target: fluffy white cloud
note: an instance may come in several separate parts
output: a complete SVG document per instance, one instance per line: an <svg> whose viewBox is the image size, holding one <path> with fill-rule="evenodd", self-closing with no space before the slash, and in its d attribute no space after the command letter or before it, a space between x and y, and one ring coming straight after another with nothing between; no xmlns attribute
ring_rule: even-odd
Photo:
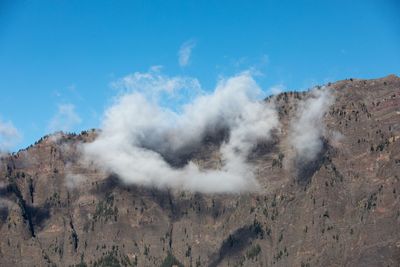
<svg viewBox="0 0 400 267"><path fill-rule="evenodd" d="M192 51L196 44L197 43L193 40L189 40L182 44L182 45L179 50L178 55L179 66L184 67L186 66L190 63L190 59Z"/></svg>
<svg viewBox="0 0 400 267"><path fill-rule="evenodd" d="M3 152L9 151L11 149L21 141L22 137L21 133L18 131L11 121L5 122L0 119L0 154Z"/></svg>
<svg viewBox="0 0 400 267"><path fill-rule="evenodd" d="M75 106L72 104L62 104L58 105L58 110L49 123L48 127L50 131L63 131L65 132L73 130L73 129L76 125L80 124L82 120L75 110Z"/></svg>
<svg viewBox="0 0 400 267"><path fill-rule="evenodd" d="M257 189L257 182L251 168L247 162L247 157L250 151L257 143L268 139L272 129L279 127L278 117L274 108L261 100L262 92L248 72L220 81L212 93L200 93L176 111L159 101L158 93L168 91L172 92L182 84L199 84L195 80L181 77L167 77L151 73L136 73L120 80L123 84L132 85L128 91L118 97L116 101L105 113L101 133L94 142L82 145L85 157L108 171L116 173L126 182L162 188L167 187L204 192L236 192ZM229 131L229 138L221 143L220 152L222 163L220 169L202 169L191 160L182 166L171 166L171 159L181 158L200 147L206 135L215 133L222 130Z"/></svg>
<svg viewBox="0 0 400 267"><path fill-rule="evenodd" d="M257 190L258 184L253 172L255 168L247 161L250 151L259 143L269 140L272 130L280 127L277 112L272 102L261 101L264 95L252 77L249 71L230 78L220 80L213 92L206 92L202 90L199 82L195 79L187 77L169 77L162 74L159 67L154 67L145 73L136 72L111 84L120 90L113 104L105 111L102 123L102 130L94 142L82 144L82 151L86 160L111 173L116 173L124 182L161 188L172 188L209 193L222 192L237 192ZM334 99L330 91L325 88L321 90L314 89L304 101L299 102L297 115L290 121L288 139L294 151L297 164L305 164L314 159L323 146L321 139L325 132L323 117ZM203 149L205 137L218 136L223 133L222 138L215 144L219 149L212 157L216 163L213 168L207 168L192 160L192 155ZM270 93L278 93L285 88L279 85L269 90ZM81 176L72 176L67 179L72 184L80 181Z"/></svg>
<svg viewBox="0 0 400 267"><path fill-rule="evenodd" d="M310 97L304 101L299 103L298 114L291 122L289 132L290 130L289 139L290 143L294 148L297 154L297 158L299 158L304 162L314 160L323 146L321 138L325 131L325 125L322 120L324 115L328 110L335 99L328 88L324 88L322 89L315 89L310 92Z"/></svg>

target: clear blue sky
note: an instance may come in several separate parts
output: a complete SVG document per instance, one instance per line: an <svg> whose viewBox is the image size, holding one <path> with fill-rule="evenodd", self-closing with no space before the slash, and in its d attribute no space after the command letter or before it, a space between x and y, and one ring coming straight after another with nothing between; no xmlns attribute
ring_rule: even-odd
<svg viewBox="0 0 400 267"><path fill-rule="evenodd" d="M11 121L23 136L18 144L12 145L14 150L30 144L51 130L50 124L62 105L75 107L74 112L81 118L75 120L70 130L75 131L99 126L99 118L115 92L109 85L116 79L137 71L145 72L153 65L163 65L163 73L170 75L185 75L198 78L204 88L213 88L219 76L228 76L243 70L254 68L264 74L255 78L264 89L280 84L291 90L304 89L313 85L352 77L359 78L373 78L400 73L400 2L395 0L313 1L232 1L87 1L75 0L28 1L0 0L0 119L4 122ZM178 60L178 51L185 42L193 45L188 65L182 66Z"/></svg>

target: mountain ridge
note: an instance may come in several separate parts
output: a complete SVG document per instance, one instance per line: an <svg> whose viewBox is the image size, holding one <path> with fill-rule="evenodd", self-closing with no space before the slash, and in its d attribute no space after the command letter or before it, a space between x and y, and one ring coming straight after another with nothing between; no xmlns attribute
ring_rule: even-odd
<svg viewBox="0 0 400 267"><path fill-rule="evenodd" d="M400 79L393 74L383 78L370 80L349 79L326 85L334 92L335 100L324 117L326 128L322 141L322 147L316 158L309 162L297 162L288 143L290 122L296 116L300 102L310 97L310 92L285 92L267 99L276 105L281 126L270 142L256 147L249 156L260 186L256 192L207 194L169 188L154 188L125 184L113 173L109 173L81 160L79 146L83 143L90 143L96 138L98 130L85 131L80 134L58 134L44 137L34 145L1 159L0 176L0 231L3 238L0 243L0 263L5 266L71 266L80 264L84 266L169 266L173 264L188 266L373 266L397 266L400 261L399 201L400 183ZM217 144L211 141L205 143L190 159L207 168L218 168Z"/></svg>

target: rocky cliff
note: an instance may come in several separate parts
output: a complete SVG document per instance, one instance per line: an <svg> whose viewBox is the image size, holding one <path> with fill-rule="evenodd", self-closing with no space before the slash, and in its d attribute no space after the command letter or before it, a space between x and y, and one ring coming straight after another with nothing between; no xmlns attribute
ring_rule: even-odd
<svg viewBox="0 0 400 267"><path fill-rule="evenodd" d="M392 75L381 79L371 80L345 80L328 85L335 99L323 118L326 128L323 138L323 146L317 157L304 163L293 158L293 152L288 142L288 129L290 120L297 115L299 103L309 96L310 92L287 92L264 100L275 103L282 127L273 134L272 141L255 147L248 159L255 171L260 187L256 192L229 194L206 194L170 189L161 189L123 184L116 174L106 172L81 160L80 145L94 141L98 133L95 129L77 134L59 134L47 136L28 148L0 159L0 266L273 266L400 266L400 79ZM200 150L190 155L190 159L207 168L218 167L217 147L219 138L206 137Z"/></svg>

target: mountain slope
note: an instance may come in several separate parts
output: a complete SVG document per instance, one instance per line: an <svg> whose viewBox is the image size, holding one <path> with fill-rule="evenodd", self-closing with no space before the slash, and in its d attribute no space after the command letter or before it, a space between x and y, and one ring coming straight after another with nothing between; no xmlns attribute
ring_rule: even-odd
<svg viewBox="0 0 400 267"><path fill-rule="evenodd" d="M92 142L98 133L91 130L80 134L60 134L45 137L27 149L1 159L0 174L0 266L7 266L123 266L170 266L174 264L188 266L399 266L400 260L400 78L393 76L372 80L347 80L328 85L336 99L323 118L326 125L322 149L313 161L302 162L297 160L290 145L289 125L298 112L299 103L310 96L310 92L297 92L283 93L265 100L276 104L282 128L275 133L272 141L255 148L249 157L261 188L255 193L230 194L204 194L152 188L122 184L116 175L107 173L81 160L79 147L83 143ZM204 140L202 148L191 156L192 160L205 167L217 167L219 161L217 153L218 138Z"/></svg>

